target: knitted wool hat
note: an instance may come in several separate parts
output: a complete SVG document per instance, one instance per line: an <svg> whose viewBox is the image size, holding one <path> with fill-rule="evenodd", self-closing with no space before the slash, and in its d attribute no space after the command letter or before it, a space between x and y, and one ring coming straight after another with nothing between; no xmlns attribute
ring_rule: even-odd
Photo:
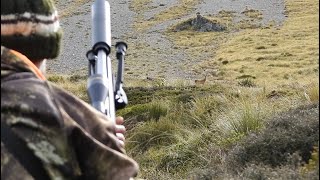
<svg viewBox="0 0 320 180"><path fill-rule="evenodd" d="M1 0L1 45L19 52L23 54L32 60L51 59L57 57L59 53L62 33L58 19L58 15L53 2L50 0Z"/></svg>

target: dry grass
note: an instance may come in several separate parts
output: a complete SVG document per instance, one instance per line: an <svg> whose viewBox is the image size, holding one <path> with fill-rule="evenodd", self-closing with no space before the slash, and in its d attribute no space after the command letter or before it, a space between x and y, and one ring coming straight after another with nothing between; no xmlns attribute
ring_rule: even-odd
<svg viewBox="0 0 320 180"><path fill-rule="evenodd" d="M225 78L231 80L244 74L249 74L256 77L256 81L260 84L268 83L269 84L279 84L288 83L293 81L309 83L313 81L318 81L319 61L318 55L319 45L319 16L318 1L306 0L302 5L300 1L292 0L287 0L287 7L289 16L282 27L273 27L265 29L247 29L237 34L219 47L214 58L208 60L210 64L225 60L229 61L228 65L221 66L226 75Z"/></svg>
<svg viewBox="0 0 320 180"><path fill-rule="evenodd" d="M155 16L155 20L159 22L159 21L161 22L170 20L182 17L182 16L186 15L193 10L193 7L199 3L199 0L180 0L178 5L177 5L166 10L161 12Z"/></svg>
<svg viewBox="0 0 320 180"><path fill-rule="evenodd" d="M132 10L136 12L138 14L135 22L133 27L138 31L144 32L144 31L148 29L154 25L170 20L179 18L187 14L187 13L192 11L194 6L199 3L199 0L179 0L178 4L174 6L156 14L153 18L146 20L143 15L146 11L152 8L154 8L149 5L152 1L148 0L136 0L131 2L130 6Z"/></svg>
<svg viewBox="0 0 320 180"><path fill-rule="evenodd" d="M150 8L149 6L148 8L148 4L152 2L152 0L133 0L135 1L131 1L130 8L131 9L139 14L143 14L144 12Z"/></svg>
<svg viewBox="0 0 320 180"><path fill-rule="evenodd" d="M54 2L56 5L59 11L59 16L60 18L64 18L72 16L77 14L86 13L84 12L79 11L79 7L87 3L91 2L91 0L73 0L70 2L69 0L69 3L65 3L66 0L54 0ZM88 9L86 12L87 12L91 11L91 8L89 6Z"/></svg>
<svg viewBox="0 0 320 180"><path fill-rule="evenodd" d="M245 24L245 21L239 23L231 26L229 20L222 20L225 24L229 24L229 30L236 29L243 29L238 33L218 33L214 32L208 33L199 33L188 31L167 33L178 48L187 49L186 52L195 58L207 51L207 59L198 66L207 69L219 66L219 68L224 74L223 78L230 81L234 81L239 77L243 75L250 75L256 77L255 82L259 85L266 85L264 84L274 85L285 84L295 82L303 82L307 84L318 81L319 65L318 51L319 49L319 8L318 10L319 3L311 0L307 0L303 2L295 0L286 0L287 10L289 14L287 19L282 26L270 26L259 28L252 24ZM244 13L250 17L252 16L256 18L260 13L254 10L249 10Z"/></svg>
<svg viewBox="0 0 320 180"><path fill-rule="evenodd" d="M68 91L72 93L81 99L87 102L89 102L89 98L87 94L87 76L71 75L65 75L59 74L61 75L55 74L48 74L47 77L47 79L51 82Z"/></svg>

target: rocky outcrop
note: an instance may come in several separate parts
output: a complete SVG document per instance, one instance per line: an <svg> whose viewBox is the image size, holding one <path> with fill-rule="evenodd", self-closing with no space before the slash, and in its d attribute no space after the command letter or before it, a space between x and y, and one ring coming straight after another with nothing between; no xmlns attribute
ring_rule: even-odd
<svg viewBox="0 0 320 180"><path fill-rule="evenodd" d="M215 21L210 20L204 17L199 13L198 12L196 18L192 18L176 26L175 30L178 31L188 30L192 30L202 32L209 32L216 31L218 32L226 30L226 27L225 27L217 22Z"/></svg>

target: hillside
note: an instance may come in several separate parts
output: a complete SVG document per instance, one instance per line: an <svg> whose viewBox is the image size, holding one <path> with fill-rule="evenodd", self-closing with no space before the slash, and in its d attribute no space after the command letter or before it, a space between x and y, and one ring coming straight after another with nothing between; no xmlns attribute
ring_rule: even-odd
<svg viewBox="0 0 320 180"><path fill-rule="evenodd" d="M144 179L319 179L319 65L319 1L307 0L264 1L228 0L219 1L177 0L170 1L144 0L118 1L110 0L112 16L112 43L124 39L129 45L128 54L126 58L124 87L129 99L128 107L116 113L125 117L125 124L128 129L127 136L127 153L139 163L141 171L138 177ZM90 46L90 1L68 1L68 7L65 1L56 0L61 10L62 25L65 29L63 53L58 59L50 63L49 79L87 101L86 88L86 71L87 64L84 54ZM222 31L207 31L193 25L198 13L209 22L224 27ZM195 80L203 79L207 75L205 83L196 85Z"/></svg>

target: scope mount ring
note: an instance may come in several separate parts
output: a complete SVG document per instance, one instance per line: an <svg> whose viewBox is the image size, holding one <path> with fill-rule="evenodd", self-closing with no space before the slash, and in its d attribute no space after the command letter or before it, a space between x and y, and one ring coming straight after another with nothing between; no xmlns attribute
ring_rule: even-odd
<svg viewBox="0 0 320 180"><path fill-rule="evenodd" d="M92 49L93 53L97 55L99 50L104 50L106 53L106 55L109 55L111 51L111 48L107 43L103 42L98 42L95 44L94 45Z"/></svg>

